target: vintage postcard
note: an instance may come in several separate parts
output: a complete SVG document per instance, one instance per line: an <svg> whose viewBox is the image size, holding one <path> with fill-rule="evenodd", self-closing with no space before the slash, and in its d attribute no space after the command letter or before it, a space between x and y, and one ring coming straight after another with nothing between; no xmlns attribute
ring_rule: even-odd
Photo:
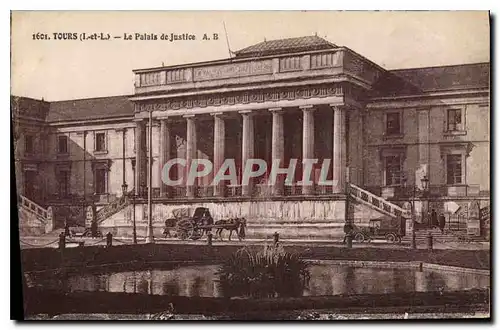
<svg viewBox="0 0 500 330"><path fill-rule="evenodd" d="M102 319L147 320L309 320L490 318L490 96L490 17L487 11L396 12L169 11L12 11L11 16L11 122L17 205L11 226L19 234L20 256L19 282L22 288L24 320L79 320Z"/></svg>

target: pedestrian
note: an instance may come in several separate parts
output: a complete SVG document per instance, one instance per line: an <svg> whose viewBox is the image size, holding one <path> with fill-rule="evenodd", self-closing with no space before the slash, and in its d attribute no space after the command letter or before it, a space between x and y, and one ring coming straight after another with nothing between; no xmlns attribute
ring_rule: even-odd
<svg viewBox="0 0 500 330"><path fill-rule="evenodd" d="M444 233L445 223L445 217L443 213L441 213L439 217L439 228L440 228L442 233Z"/></svg>
<svg viewBox="0 0 500 330"><path fill-rule="evenodd" d="M169 228L170 222L168 218L166 221L165 219L165 225L163 233L165 238L170 238L171 236L171 234Z"/></svg>
<svg viewBox="0 0 500 330"><path fill-rule="evenodd" d="M432 209L431 216L431 228L433 229L439 227L438 218L437 213L435 209Z"/></svg>
<svg viewBox="0 0 500 330"><path fill-rule="evenodd" d="M240 221L238 236L238 237L240 240L245 238L246 234L245 231L246 223L246 219L244 218L243 217Z"/></svg>
<svg viewBox="0 0 500 330"><path fill-rule="evenodd" d="M343 244L347 243L346 242L347 237L352 234L353 229L354 229L352 224L348 222L346 222L344 226L344 232L345 234L343 240Z"/></svg>
<svg viewBox="0 0 500 330"><path fill-rule="evenodd" d="M91 234L92 238L98 237L98 231L97 220L96 222L94 218L91 223Z"/></svg>
<svg viewBox="0 0 500 330"><path fill-rule="evenodd" d="M64 234L66 237L70 236L69 224L66 218L65 223L65 227Z"/></svg>

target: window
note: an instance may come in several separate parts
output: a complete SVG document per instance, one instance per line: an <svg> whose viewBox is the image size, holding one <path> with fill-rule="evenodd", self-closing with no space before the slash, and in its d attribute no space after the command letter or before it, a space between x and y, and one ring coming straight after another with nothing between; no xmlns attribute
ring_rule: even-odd
<svg viewBox="0 0 500 330"><path fill-rule="evenodd" d="M69 171L65 170L61 170L60 172L59 170L57 181L58 179L58 186L59 195L62 197L67 197L69 194L69 180L70 176L69 175Z"/></svg>
<svg viewBox="0 0 500 330"><path fill-rule="evenodd" d="M106 136L104 132L100 133L96 133L95 136L95 151L106 151Z"/></svg>
<svg viewBox="0 0 500 330"><path fill-rule="evenodd" d="M447 181L447 184L461 184L462 182L462 155L460 154L450 154L446 156Z"/></svg>
<svg viewBox="0 0 500 330"><path fill-rule="evenodd" d="M401 134L401 132L400 113L395 112L397 113L387 113L386 116L386 135L396 135Z"/></svg>
<svg viewBox="0 0 500 330"><path fill-rule="evenodd" d="M385 182L386 186L399 185L401 184L402 164L402 157L399 155L389 156L385 157Z"/></svg>
<svg viewBox="0 0 500 330"><path fill-rule="evenodd" d="M447 131L458 131L463 129L462 124L462 110L460 109L448 109L447 112Z"/></svg>
<svg viewBox="0 0 500 330"><path fill-rule="evenodd" d="M58 153L63 154L69 153L68 152L68 141L67 136L59 136L58 139Z"/></svg>
<svg viewBox="0 0 500 330"><path fill-rule="evenodd" d="M29 135L26 135L25 138L25 153L33 153L34 149L34 141L33 136Z"/></svg>
<svg viewBox="0 0 500 330"><path fill-rule="evenodd" d="M99 168L95 170L95 193L98 194L105 194L107 191L107 181L107 170L103 168Z"/></svg>

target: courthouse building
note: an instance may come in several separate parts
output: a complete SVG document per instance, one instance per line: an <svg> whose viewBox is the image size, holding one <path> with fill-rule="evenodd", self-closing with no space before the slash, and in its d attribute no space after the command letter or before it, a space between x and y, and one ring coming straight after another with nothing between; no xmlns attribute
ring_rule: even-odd
<svg viewBox="0 0 500 330"><path fill-rule="evenodd" d="M130 95L50 102L13 96L12 100L17 188L22 208L36 209L40 219L50 216L53 222L41 221L46 231L63 226L67 219L84 224L89 205L95 205L100 227L121 235L129 235L134 218L140 235L144 235L147 224L147 201L149 132L152 128L152 188L155 235L160 235L163 222L176 208L208 206L214 218L246 217L250 236L263 237L278 231L285 237L329 238L341 235L345 220L364 225L371 219L408 216L408 202L414 201L417 223L428 223L427 213L432 209L445 214L448 222L466 225L472 213L490 204L490 63L482 63L393 70L387 70L346 47L336 45L315 35L262 42L235 52L233 57L221 60L134 70L136 91ZM238 182L225 182L211 187L213 173L187 185L184 167L175 166L169 175L185 184L173 187L162 184L162 166L172 158L211 160L215 173L227 158L235 159ZM269 164L278 158L281 167L288 167L291 158L299 159L292 184L285 184L282 176L273 185L269 184L269 170L246 185L241 185L242 170L247 159L263 159ZM297 185L302 178L301 159L319 159L312 172L313 186ZM332 160L325 177L335 184L319 185L320 169L324 159ZM482 234L484 224L469 224L469 234ZM36 221L21 221L21 227L36 227Z"/></svg>

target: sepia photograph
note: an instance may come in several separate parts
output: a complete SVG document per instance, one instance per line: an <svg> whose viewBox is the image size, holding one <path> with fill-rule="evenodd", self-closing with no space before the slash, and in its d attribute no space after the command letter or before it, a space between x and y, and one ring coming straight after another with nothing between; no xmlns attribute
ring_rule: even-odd
<svg viewBox="0 0 500 330"><path fill-rule="evenodd" d="M22 320L298 320L411 320L464 319L487 320L491 318L490 174L491 132L490 13L486 11L11 11L11 83L10 87L12 192L11 201L11 230L19 253L10 255L19 268L11 274L12 295L22 301Z"/></svg>

